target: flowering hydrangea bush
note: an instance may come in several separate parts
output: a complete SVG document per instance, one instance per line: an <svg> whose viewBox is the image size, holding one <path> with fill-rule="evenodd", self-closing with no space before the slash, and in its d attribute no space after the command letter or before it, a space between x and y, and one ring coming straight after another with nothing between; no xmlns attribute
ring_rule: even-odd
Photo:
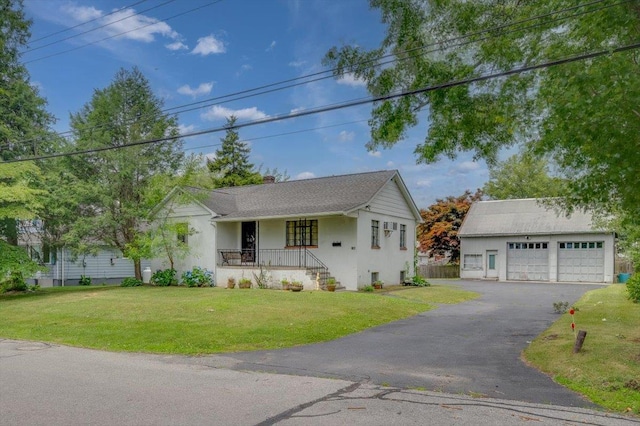
<svg viewBox="0 0 640 426"><path fill-rule="evenodd" d="M189 287L211 287L215 286L215 282L213 278L213 272L203 268L198 267L194 267L191 271L187 271L182 274L182 284L183 284Z"/></svg>

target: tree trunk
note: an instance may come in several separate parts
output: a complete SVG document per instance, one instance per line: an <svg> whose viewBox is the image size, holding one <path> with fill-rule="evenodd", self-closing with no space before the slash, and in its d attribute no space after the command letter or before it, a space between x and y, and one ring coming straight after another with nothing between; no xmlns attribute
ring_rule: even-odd
<svg viewBox="0 0 640 426"><path fill-rule="evenodd" d="M141 267L141 260L139 259L135 259L134 262L135 279L142 280Z"/></svg>

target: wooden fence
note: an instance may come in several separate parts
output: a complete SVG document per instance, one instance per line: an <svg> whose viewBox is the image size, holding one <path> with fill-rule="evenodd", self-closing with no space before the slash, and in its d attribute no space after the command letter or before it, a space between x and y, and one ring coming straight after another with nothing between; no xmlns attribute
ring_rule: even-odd
<svg viewBox="0 0 640 426"><path fill-rule="evenodd" d="M456 264L451 264L449 265L419 265L418 270L420 276L426 278L460 278L460 266Z"/></svg>

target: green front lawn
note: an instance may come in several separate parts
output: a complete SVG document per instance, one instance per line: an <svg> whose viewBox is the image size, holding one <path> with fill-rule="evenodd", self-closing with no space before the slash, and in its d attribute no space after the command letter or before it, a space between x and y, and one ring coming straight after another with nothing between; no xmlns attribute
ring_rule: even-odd
<svg viewBox="0 0 640 426"><path fill-rule="evenodd" d="M441 303L451 291L451 300L460 301L460 289L443 286L411 289L421 295L408 298L388 297L381 294L342 292L335 293L311 291L297 293L271 290L230 290L218 288L150 287L136 287L130 288L93 286L46 289L32 294L0 296L0 311L2 315L0 326L0 337L41 341L106 350L158 353L200 354L281 348L330 340L371 327L411 316L433 308L429 302ZM468 292L468 299L476 296Z"/></svg>
<svg viewBox="0 0 640 426"><path fill-rule="evenodd" d="M574 306L578 309L574 314L576 329L588 331L582 351L573 355L574 335L571 329L571 317L569 313L563 314L561 318L537 338L533 342L524 352L525 358L535 366L552 375L557 382L585 395L595 403L616 411L640 414L640 304L635 304L627 299L627 293L624 285L614 284L602 289L593 290L585 294Z"/></svg>

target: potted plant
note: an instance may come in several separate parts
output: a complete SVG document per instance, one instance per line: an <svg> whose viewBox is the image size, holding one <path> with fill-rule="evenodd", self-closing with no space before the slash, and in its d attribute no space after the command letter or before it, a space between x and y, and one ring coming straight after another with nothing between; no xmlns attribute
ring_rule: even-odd
<svg viewBox="0 0 640 426"><path fill-rule="evenodd" d="M331 292L335 292L336 286L336 282L335 278L331 277L329 277L326 281L326 289Z"/></svg>
<svg viewBox="0 0 640 426"><path fill-rule="evenodd" d="M373 284L374 289L382 289L384 284L383 281L379 280L375 280Z"/></svg>
<svg viewBox="0 0 640 426"><path fill-rule="evenodd" d="M289 286L290 290L295 292L299 292L303 290L303 286L302 282L293 280Z"/></svg>
<svg viewBox="0 0 640 426"><path fill-rule="evenodd" d="M288 279L286 278L285 278L281 280L282 290L289 290L290 288L290 283Z"/></svg>
<svg viewBox="0 0 640 426"><path fill-rule="evenodd" d="M242 277L239 281L238 283L238 287L241 289L247 289L251 288L251 280L248 278Z"/></svg>
<svg viewBox="0 0 640 426"><path fill-rule="evenodd" d="M227 287L228 289L232 289L235 287L236 283L235 278L233 277L228 277L227 282Z"/></svg>

